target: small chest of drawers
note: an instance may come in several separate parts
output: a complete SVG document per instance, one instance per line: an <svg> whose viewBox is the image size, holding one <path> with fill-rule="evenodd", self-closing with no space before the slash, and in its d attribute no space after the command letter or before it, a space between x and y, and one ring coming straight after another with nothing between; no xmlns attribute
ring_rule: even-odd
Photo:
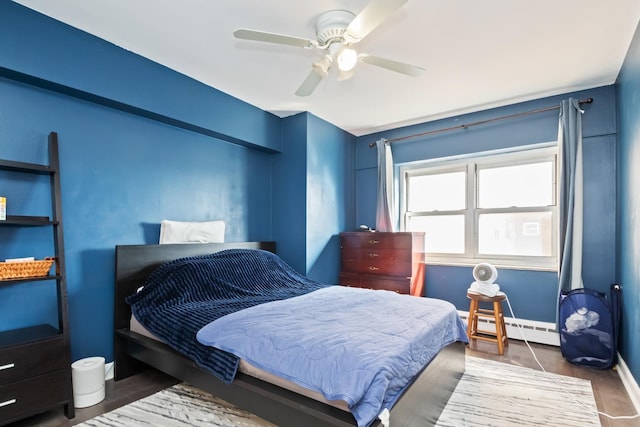
<svg viewBox="0 0 640 427"><path fill-rule="evenodd" d="M424 291L424 267L423 256L425 234L420 232L346 232L340 234L341 248L341 261L340 284L347 286L389 290L421 297Z"/></svg>
<svg viewBox="0 0 640 427"><path fill-rule="evenodd" d="M66 344L63 335L55 333L53 328L47 325L42 325L37 327L14 331L0 333L0 425L4 425L28 416L39 413L60 405L69 405L71 389L70 367L67 363ZM7 346L6 339L9 334L14 335L23 330L25 334L47 335L43 338Z"/></svg>

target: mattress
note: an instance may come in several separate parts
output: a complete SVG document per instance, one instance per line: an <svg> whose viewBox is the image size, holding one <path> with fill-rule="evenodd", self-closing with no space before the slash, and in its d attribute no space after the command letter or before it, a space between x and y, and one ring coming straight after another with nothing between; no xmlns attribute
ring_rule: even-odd
<svg viewBox="0 0 640 427"><path fill-rule="evenodd" d="M327 404L342 410L349 412L349 408L346 402L341 400L328 400L320 393L305 388L292 382L267 372L257 367L240 358L239 367L239 371L261 380L323 403ZM163 341L148 330L132 315L130 321L130 330L139 334L158 341Z"/></svg>

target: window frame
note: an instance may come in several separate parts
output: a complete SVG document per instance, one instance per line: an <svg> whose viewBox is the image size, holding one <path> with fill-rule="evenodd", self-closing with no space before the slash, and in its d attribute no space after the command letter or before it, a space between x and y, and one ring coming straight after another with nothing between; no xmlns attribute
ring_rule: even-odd
<svg viewBox="0 0 640 427"><path fill-rule="evenodd" d="M444 215L464 215L465 231L464 254L438 253L429 253L425 255L425 262L429 264L471 266L481 262L490 262L501 268L553 271L557 271L558 247L558 153L556 141L510 150L501 150L416 162L399 166L400 224L401 230L405 231L408 220L412 217ZM499 208L478 208L479 194L479 171L483 169L537 163L551 160L553 177L552 187L552 204L547 206ZM480 215L495 213L516 213L519 212L550 212L552 217L551 256L501 255L479 253L479 232L478 227ZM462 170L466 171L465 208L460 210L417 212L408 211L408 198L410 188L409 177L455 172Z"/></svg>

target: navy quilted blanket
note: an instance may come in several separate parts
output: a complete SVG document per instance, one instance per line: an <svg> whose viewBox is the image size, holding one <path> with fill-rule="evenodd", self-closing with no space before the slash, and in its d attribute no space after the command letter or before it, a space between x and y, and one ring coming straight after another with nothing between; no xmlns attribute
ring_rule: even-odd
<svg viewBox="0 0 640 427"><path fill-rule="evenodd" d="M196 339L196 334L202 327L223 316L256 305L302 295L331 285L315 282L299 274L275 254L261 250L231 249L208 255L178 259L161 265L148 278L141 291L126 298L136 318L147 329L166 342L173 348L194 360L197 364L211 372L226 383L231 382L237 370L239 359L235 355L200 344Z"/></svg>

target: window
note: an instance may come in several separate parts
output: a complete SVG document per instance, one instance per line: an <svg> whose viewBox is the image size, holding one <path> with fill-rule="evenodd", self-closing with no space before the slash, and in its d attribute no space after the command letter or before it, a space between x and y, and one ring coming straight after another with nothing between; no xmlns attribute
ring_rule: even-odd
<svg viewBox="0 0 640 427"><path fill-rule="evenodd" d="M439 162L432 162L402 167L401 195L403 229L407 231L422 231L426 232L425 247L427 262L474 265L479 262L491 262L498 265L524 268L555 269L557 253L556 164L556 151L554 147Z"/></svg>

